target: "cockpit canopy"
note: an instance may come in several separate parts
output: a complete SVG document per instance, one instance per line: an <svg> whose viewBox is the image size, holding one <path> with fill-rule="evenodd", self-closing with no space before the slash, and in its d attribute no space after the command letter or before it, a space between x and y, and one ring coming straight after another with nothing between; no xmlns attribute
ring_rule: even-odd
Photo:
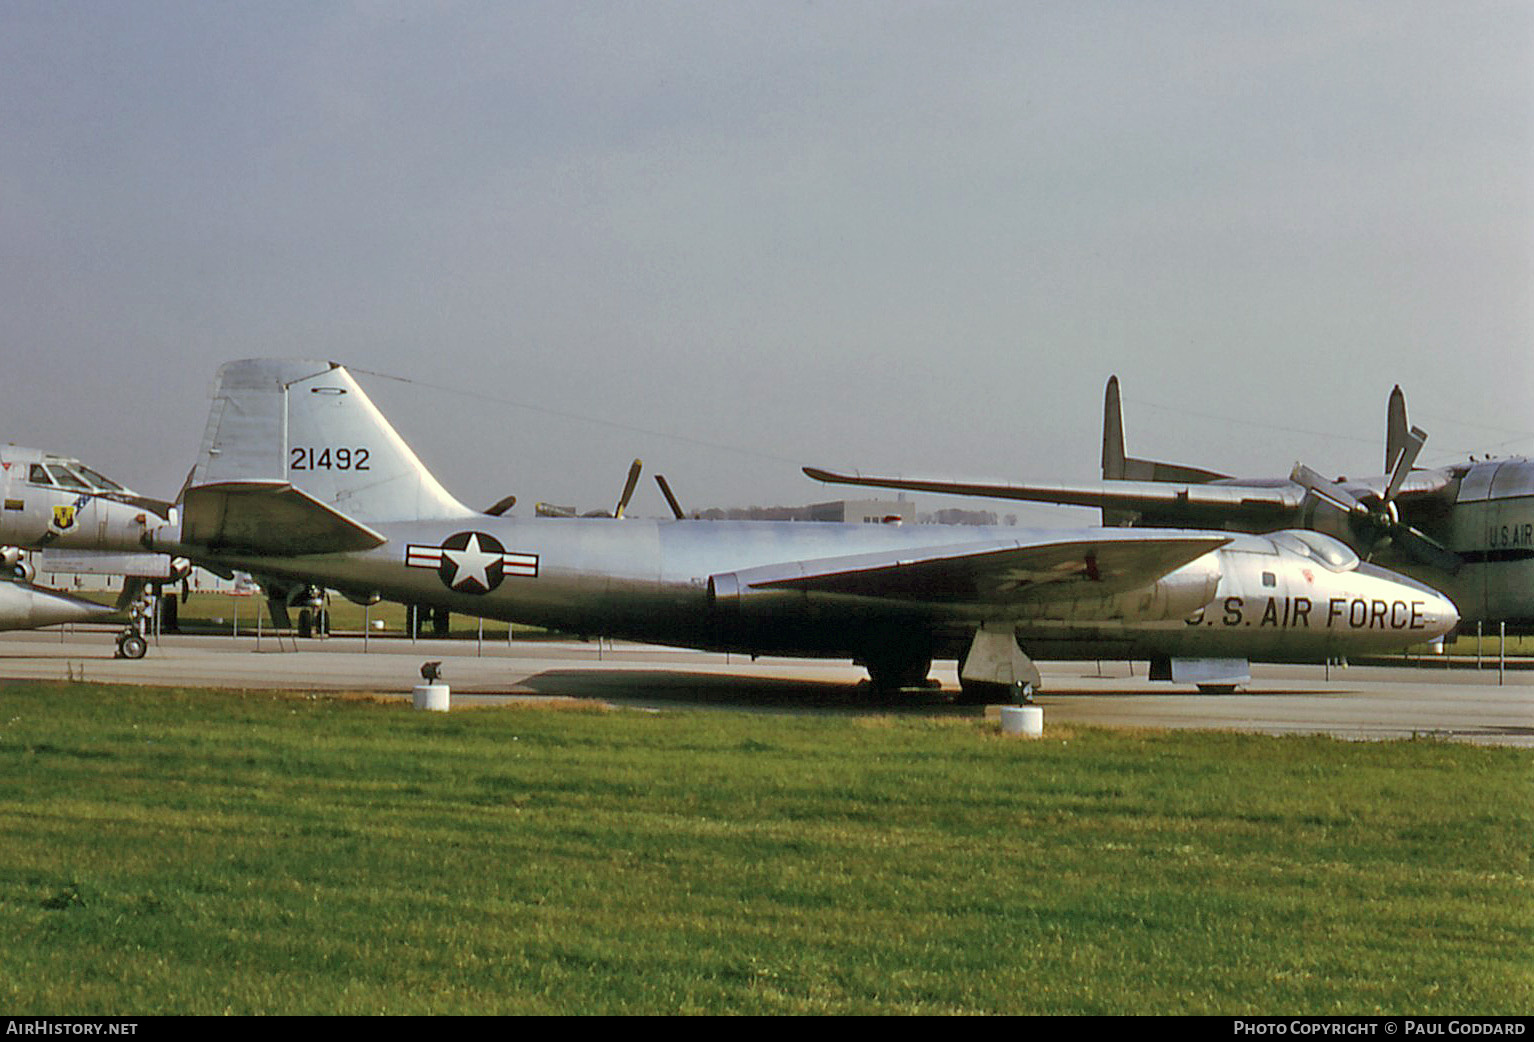
<svg viewBox="0 0 1534 1042"><path fill-rule="evenodd" d="M1294 529L1271 533L1269 537L1276 544L1283 548L1315 561L1332 572L1345 572L1355 570L1361 561L1358 556L1348 545L1333 537L1313 530Z"/></svg>
<svg viewBox="0 0 1534 1042"><path fill-rule="evenodd" d="M124 486L75 461L50 460L46 462L32 463L29 468L28 480L31 484L48 487L55 487L73 491L100 493L124 493L129 492Z"/></svg>

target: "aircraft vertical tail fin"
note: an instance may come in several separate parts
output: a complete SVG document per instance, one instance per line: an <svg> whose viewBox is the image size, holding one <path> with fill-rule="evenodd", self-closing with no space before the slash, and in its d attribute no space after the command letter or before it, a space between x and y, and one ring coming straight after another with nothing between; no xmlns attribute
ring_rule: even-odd
<svg viewBox="0 0 1534 1042"><path fill-rule="evenodd" d="M1408 424L1404 394L1400 386L1396 385L1390 394L1387 409L1387 431L1384 473L1388 475L1394 471L1397 462L1411 441L1410 428Z"/></svg>
<svg viewBox="0 0 1534 1042"><path fill-rule="evenodd" d="M1116 375L1111 375L1106 386L1104 412L1101 465L1103 480L1122 480L1126 478L1126 451L1119 383Z"/></svg>
<svg viewBox="0 0 1534 1042"><path fill-rule="evenodd" d="M474 513L453 497L434 478L343 366L323 361L252 359L227 363L218 372L210 415L198 460L188 483L188 489L211 485L289 485L353 521L380 522L470 516Z"/></svg>
<svg viewBox="0 0 1534 1042"><path fill-rule="evenodd" d="M1103 480L1125 480L1128 476L1128 469L1119 382L1116 374L1109 377L1105 392L1101 463ZM1113 510L1105 506L1101 510L1101 522L1103 526L1131 526L1139 515L1132 511Z"/></svg>

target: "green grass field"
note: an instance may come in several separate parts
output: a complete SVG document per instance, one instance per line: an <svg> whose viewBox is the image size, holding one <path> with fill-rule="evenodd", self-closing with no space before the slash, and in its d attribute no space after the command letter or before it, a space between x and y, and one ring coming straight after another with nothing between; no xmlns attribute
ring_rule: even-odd
<svg viewBox="0 0 1534 1042"><path fill-rule="evenodd" d="M786 717L742 713L487 709L431 714L368 699L15 683L0 691L0 1007L13 1014L305 1013L1527 1013L1534 1001L1534 758L1528 751L1431 742L1359 743L1230 735L1055 729L1040 742L1003 737L978 719L900 715Z"/></svg>

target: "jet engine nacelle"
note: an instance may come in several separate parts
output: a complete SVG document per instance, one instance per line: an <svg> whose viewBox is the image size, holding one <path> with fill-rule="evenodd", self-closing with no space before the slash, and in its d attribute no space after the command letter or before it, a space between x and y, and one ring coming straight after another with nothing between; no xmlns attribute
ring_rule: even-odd
<svg viewBox="0 0 1534 1042"><path fill-rule="evenodd" d="M806 596L802 590L791 589L754 587L737 573L724 573L710 576L707 587L710 604L714 612L730 616L742 614L763 614L805 604Z"/></svg>
<svg viewBox="0 0 1534 1042"><path fill-rule="evenodd" d="M1215 598L1222 578L1217 552L1204 556L1166 575L1148 586L1125 592L1095 597L1085 597L1063 602L1051 600L1021 604L1015 614L1023 619L1105 619L1129 622L1153 622L1185 619L1206 606Z"/></svg>
<svg viewBox="0 0 1534 1042"><path fill-rule="evenodd" d="M1359 543L1359 535L1352 512L1316 496L1310 496L1303 507L1299 527L1310 529L1343 541L1356 550L1367 549Z"/></svg>

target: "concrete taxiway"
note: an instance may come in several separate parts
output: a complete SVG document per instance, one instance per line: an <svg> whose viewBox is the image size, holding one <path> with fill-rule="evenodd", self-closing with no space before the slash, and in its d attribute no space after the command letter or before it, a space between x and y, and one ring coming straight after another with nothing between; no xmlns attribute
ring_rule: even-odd
<svg viewBox="0 0 1534 1042"><path fill-rule="evenodd" d="M539 641L489 642L346 637L299 640L288 637L162 637L142 661L116 660L109 629L83 627L0 634L0 678L253 689L367 692L408 698L423 662L439 660L456 705L555 700L645 709L706 707L779 712L907 712L980 714L981 708L953 706L948 698L958 689L953 663L941 663L933 672L944 688L871 703L862 669L847 663L746 657L626 644ZM1273 734L1326 734L1353 740L1429 737L1534 748L1534 673L1519 670L1469 669L1390 667L1253 666L1253 684L1234 695L1206 695L1144 678L1144 663L1045 663L1039 704L1045 708L1046 727L1074 724L1152 728L1222 729Z"/></svg>

